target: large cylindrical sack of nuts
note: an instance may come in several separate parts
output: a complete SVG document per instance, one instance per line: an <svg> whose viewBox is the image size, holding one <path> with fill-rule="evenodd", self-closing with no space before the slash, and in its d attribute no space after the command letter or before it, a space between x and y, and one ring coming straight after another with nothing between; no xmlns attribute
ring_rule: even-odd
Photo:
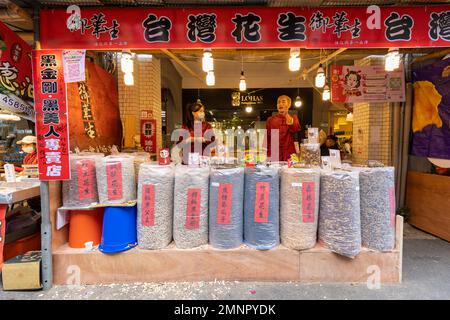
<svg viewBox="0 0 450 320"><path fill-rule="evenodd" d="M212 246L219 249L229 249L239 247L243 241L243 214L244 180L244 168L215 168L211 170L210 179L209 210L209 241Z"/></svg>
<svg viewBox="0 0 450 320"><path fill-rule="evenodd" d="M177 247L184 249L197 247L208 243L208 213L209 181L210 167L203 167L193 168L183 165L177 165L175 169L174 206L173 238Z"/></svg>
<svg viewBox="0 0 450 320"><path fill-rule="evenodd" d="M321 175L320 192L319 236L319 240L335 253L351 258L357 257L361 249L361 231L359 173L358 171L322 171Z"/></svg>
<svg viewBox="0 0 450 320"><path fill-rule="evenodd" d="M172 240L173 205L174 171L174 167L170 165L166 166L162 166L157 164L144 163L140 166L138 183L137 210L138 246L143 249L161 249L167 246Z"/></svg>
<svg viewBox="0 0 450 320"><path fill-rule="evenodd" d="M98 203L99 200L98 195L95 163L96 159L104 157L104 155L100 153L82 153L78 154L70 154L71 180L63 181L63 207L86 207L94 203Z"/></svg>
<svg viewBox="0 0 450 320"><path fill-rule="evenodd" d="M97 183L100 203L107 205L121 204L132 200L136 200L136 188L134 168L133 157L123 156L109 156L102 158L96 159L96 163Z"/></svg>
<svg viewBox="0 0 450 320"><path fill-rule="evenodd" d="M281 170L280 227L281 243L286 247L297 250L304 250L309 249L315 246L317 239L317 233L319 206L320 178L320 169L304 169L283 167Z"/></svg>
<svg viewBox="0 0 450 320"><path fill-rule="evenodd" d="M245 175L244 210L244 243L250 247L260 250L267 250L275 247L280 244L279 229L279 169L271 167L257 167L255 168L245 168Z"/></svg>
<svg viewBox="0 0 450 320"><path fill-rule="evenodd" d="M361 218L362 245L371 249L382 251L390 251L394 249L395 243L395 179L393 167L381 167L379 168L368 168L360 170L360 196Z"/></svg>

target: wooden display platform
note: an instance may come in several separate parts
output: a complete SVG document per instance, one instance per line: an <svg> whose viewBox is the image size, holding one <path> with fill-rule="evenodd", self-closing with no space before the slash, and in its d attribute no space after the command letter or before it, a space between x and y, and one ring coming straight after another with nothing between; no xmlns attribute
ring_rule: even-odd
<svg viewBox="0 0 450 320"><path fill-rule="evenodd" d="M55 284L74 284L79 269L79 284L99 284L141 282L179 282L224 280L229 281L291 281L308 283L313 282L365 282L373 272L372 266L377 266L380 271L380 279L382 283L401 283L403 236L403 218L397 215L396 247L392 252L382 253L363 248L360 254L354 259L341 257L318 244L315 248L304 251L295 251L282 246L266 251L259 251L243 246L237 249L227 250L217 250L208 245L199 248L186 250L178 249L172 244L167 248L160 250L144 250L137 248L122 253L111 255L103 254L97 250L93 252L84 252L84 249L72 249L66 244L54 249L53 256L53 280Z"/></svg>
<svg viewBox="0 0 450 320"><path fill-rule="evenodd" d="M411 225L450 242L450 177L410 171L407 176L406 204L410 211L410 218L408 221Z"/></svg>

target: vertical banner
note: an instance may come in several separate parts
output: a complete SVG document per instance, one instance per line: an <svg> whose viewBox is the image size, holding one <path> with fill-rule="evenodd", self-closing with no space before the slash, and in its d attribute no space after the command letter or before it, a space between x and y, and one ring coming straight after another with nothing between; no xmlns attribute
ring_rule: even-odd
<svg viewBox="0 0 450 320"><path fill-rule="evenodd" d="M254 212L254 222L259 223L267 223L269 216L269 202L270 182L257 182L256 185L255 209Z"/></svg>
<svg viewBox="0 0 450 320"><path fill-rule="evenodd" d="M80 201L91 199L94 200L96 190L94 190L95 169L95 165L94 160L90 159L83 159L85 160L80 160L76 162L76 168L78 179L78 189L79 197Z"/></svg>
<svg viewBox="0 0 450 320"><path fill-rule="evenodd" d="M219 189L218 199L217 214L217 219L216 223L219 224L226 224L226 225L230 224L231 220L232 192L233 194L233 184L220 184Z"/></svg>
<svg viewBox="0 0 450 320"><path fill-rule="evenodd" d="M187 207L186 214L185 229L198 229L199 227L200 212L201 202L201 189L197 188L189 188L187 191Z"/></svg>
<svg viewBox="0 0 450 320"><path fill-rule="evenodd" d="M8 205L2 204L0 204L0 271L1 271L3 263L3 250L4 246L6 225L5 226L6 218L6 211L8 207Z"/></svg>
<svg viewBox="0 0 450 320"><path fill-rule="evenodd" d="M302 185L302 222L305 223L314 223L315 219L315 214L314 216L315 208L315 183L313 182L303 182Z"/></svg>
<svg viewBox="0 0 450 320"><path fill-rule="evenodd" d="M157 125L156 121L153 117L152 110L142 110L141 113L141 147L147 152L152 153L156 153L157 145L156 141L157 129Z"/></svg>
<svg viewBox="0 0 450 320"><path fill-rule="evenodd" d="M155 202L155 185L151 184L146 184L142 186L142 214L141 221L142 225L147 227L156 225L155 224L154 217L155 206L154 208Z"/></svg>
<svg viewBox="0 0 450 320"><path fill-rule="evenodd" d="M55 180L70 180L69 148L69 141L67 107L66 86L64 79L64 75L62 57L62 51L58 50L38 50L32 52L34 93L36 117L36 129L39 172L39 179L44 181Z"/></svg>

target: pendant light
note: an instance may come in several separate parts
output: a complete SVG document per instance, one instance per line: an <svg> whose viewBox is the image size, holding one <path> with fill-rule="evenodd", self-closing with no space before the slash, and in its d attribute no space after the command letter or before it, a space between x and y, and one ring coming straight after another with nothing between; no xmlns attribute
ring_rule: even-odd
<svg viewBox="0 0 450 320"><path fill-rule="evenodd" d="M300 48L291 48L290 51L289 66L289 70L295 72L295 71L299 71L301 66L300 52Z"/></svg>
<svg viewBox="0 0 450 320"><path fill-rule="evenodd" d="M324 70L322 66L322 64L320 64L318 70L317 68L317 73L315 79L315 86L318 88L323 88L325 84L325 77Z"/></svg>
<svg viewBox="0 0 450 320"><path fill-rule="evenodd" d="M294 105L296 108L300 108L302 105L302 101L299 94L299 89L298 87L297 93L297 97L295 98Z"/></svg>
<svg viewBox="0 0 450 320"><path fill-rule="evenodd" d="M128 86L130 86L134 85L134 77L132 73L125 73L124 76L124 84Z"/></svg>
<svg viewBox="0 0 450 320"><path fill-rule="evenodd" d="M134 68L133 58L132 54L130 50L123 50L121 56L121 71L124 73L132 73Z"/></svg>
<svg viewBox="0 0 450 320"><path fill-rule="evenodd" d="M245 109L245 110L247 113L251 113L253 110L254 109L250 106L247 106Z"/></svg>
<svg viewBox="0 0 450 320"><path fill-rule="evenodd" d="M327 67L325 64L325 84L323 88L322 96L322 100L325 101L329 101L331 97L330 89L328 85L327 74Z"/></svg>
<svg viewBox="0 0 450 320"><path fill-rule="evenodd" d="M207 86L214 86L215 84L215 77L214 72L215 71L211 70L207 72L206 78L206 82Z"/></svg>
<svg viewBox="0 0 450 320"><path fill-rule="evenodd" d="M246 91L247 85L246 87L246 82L244 74L243 65L243 56L242 58L241 75L240 77L239 88L240 91Z"/></svg>
<svg viewBox="0 0 450 320"><path fill-rule="evenodd" d="M202 68L204 72L208 72L213 70L214 68L214 61L212 57L212 54L211 49L204 49L202 61Z"/></svg>
<svg viewBox="0 0 450 320"><path fill-rule="evenodd" d="M388 51L388 52L385 57L385 71L393 71L399 68L400 64L400 57L399 50L396 48L390 48Z"/></svg>

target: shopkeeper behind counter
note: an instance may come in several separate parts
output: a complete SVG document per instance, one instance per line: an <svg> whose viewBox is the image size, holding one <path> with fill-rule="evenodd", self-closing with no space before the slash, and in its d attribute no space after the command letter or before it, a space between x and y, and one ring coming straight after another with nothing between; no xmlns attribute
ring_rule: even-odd
<svg viewBox="0 0 450 320"><path fill-rule="evenodd" d="M184 143L190 145L189 152L195 152L195 142L201 143L201 155L205 155L203 153L208 145L214 141L216 137L212 136L205 139L205 132L208 130L212 130L212 127L210 123L206 122L205 117L205 106L199 102L188 104L186 112L186 121L183 125L182 128L189 131L189 138L183 141ZM201 136L195 137L194 135L196 126L201 129ZM183 154L183 163L188 165L188 155ZM179 143L182 141L183 137L180 137Z"/></svg>
<svg viewBox="0 0 450 320"><path fill-rule="evenodd" d="M23 163L25 165L31 165L38 164L37 153L37 147L36 149L37 140L35 136L26 136L21 140L16 143L22 146L22 151L23 151L28 154L24 157Z"/></svg>
<svg viewBox="0 0 450 320"><path fill-rule="evenodd" d="M266 123L267 135L267 140L268 156L272 157L271 142L271 129L279 129L279 161L287 161L291 155L296 153L294 141L295 134L301 130L299 119L295 114L290 115L288 111L291 106L291 98L285 95L280 95L277 100L277 104L278 114L269 117ZM277 159L270 159L273 161Z"/></svg>

